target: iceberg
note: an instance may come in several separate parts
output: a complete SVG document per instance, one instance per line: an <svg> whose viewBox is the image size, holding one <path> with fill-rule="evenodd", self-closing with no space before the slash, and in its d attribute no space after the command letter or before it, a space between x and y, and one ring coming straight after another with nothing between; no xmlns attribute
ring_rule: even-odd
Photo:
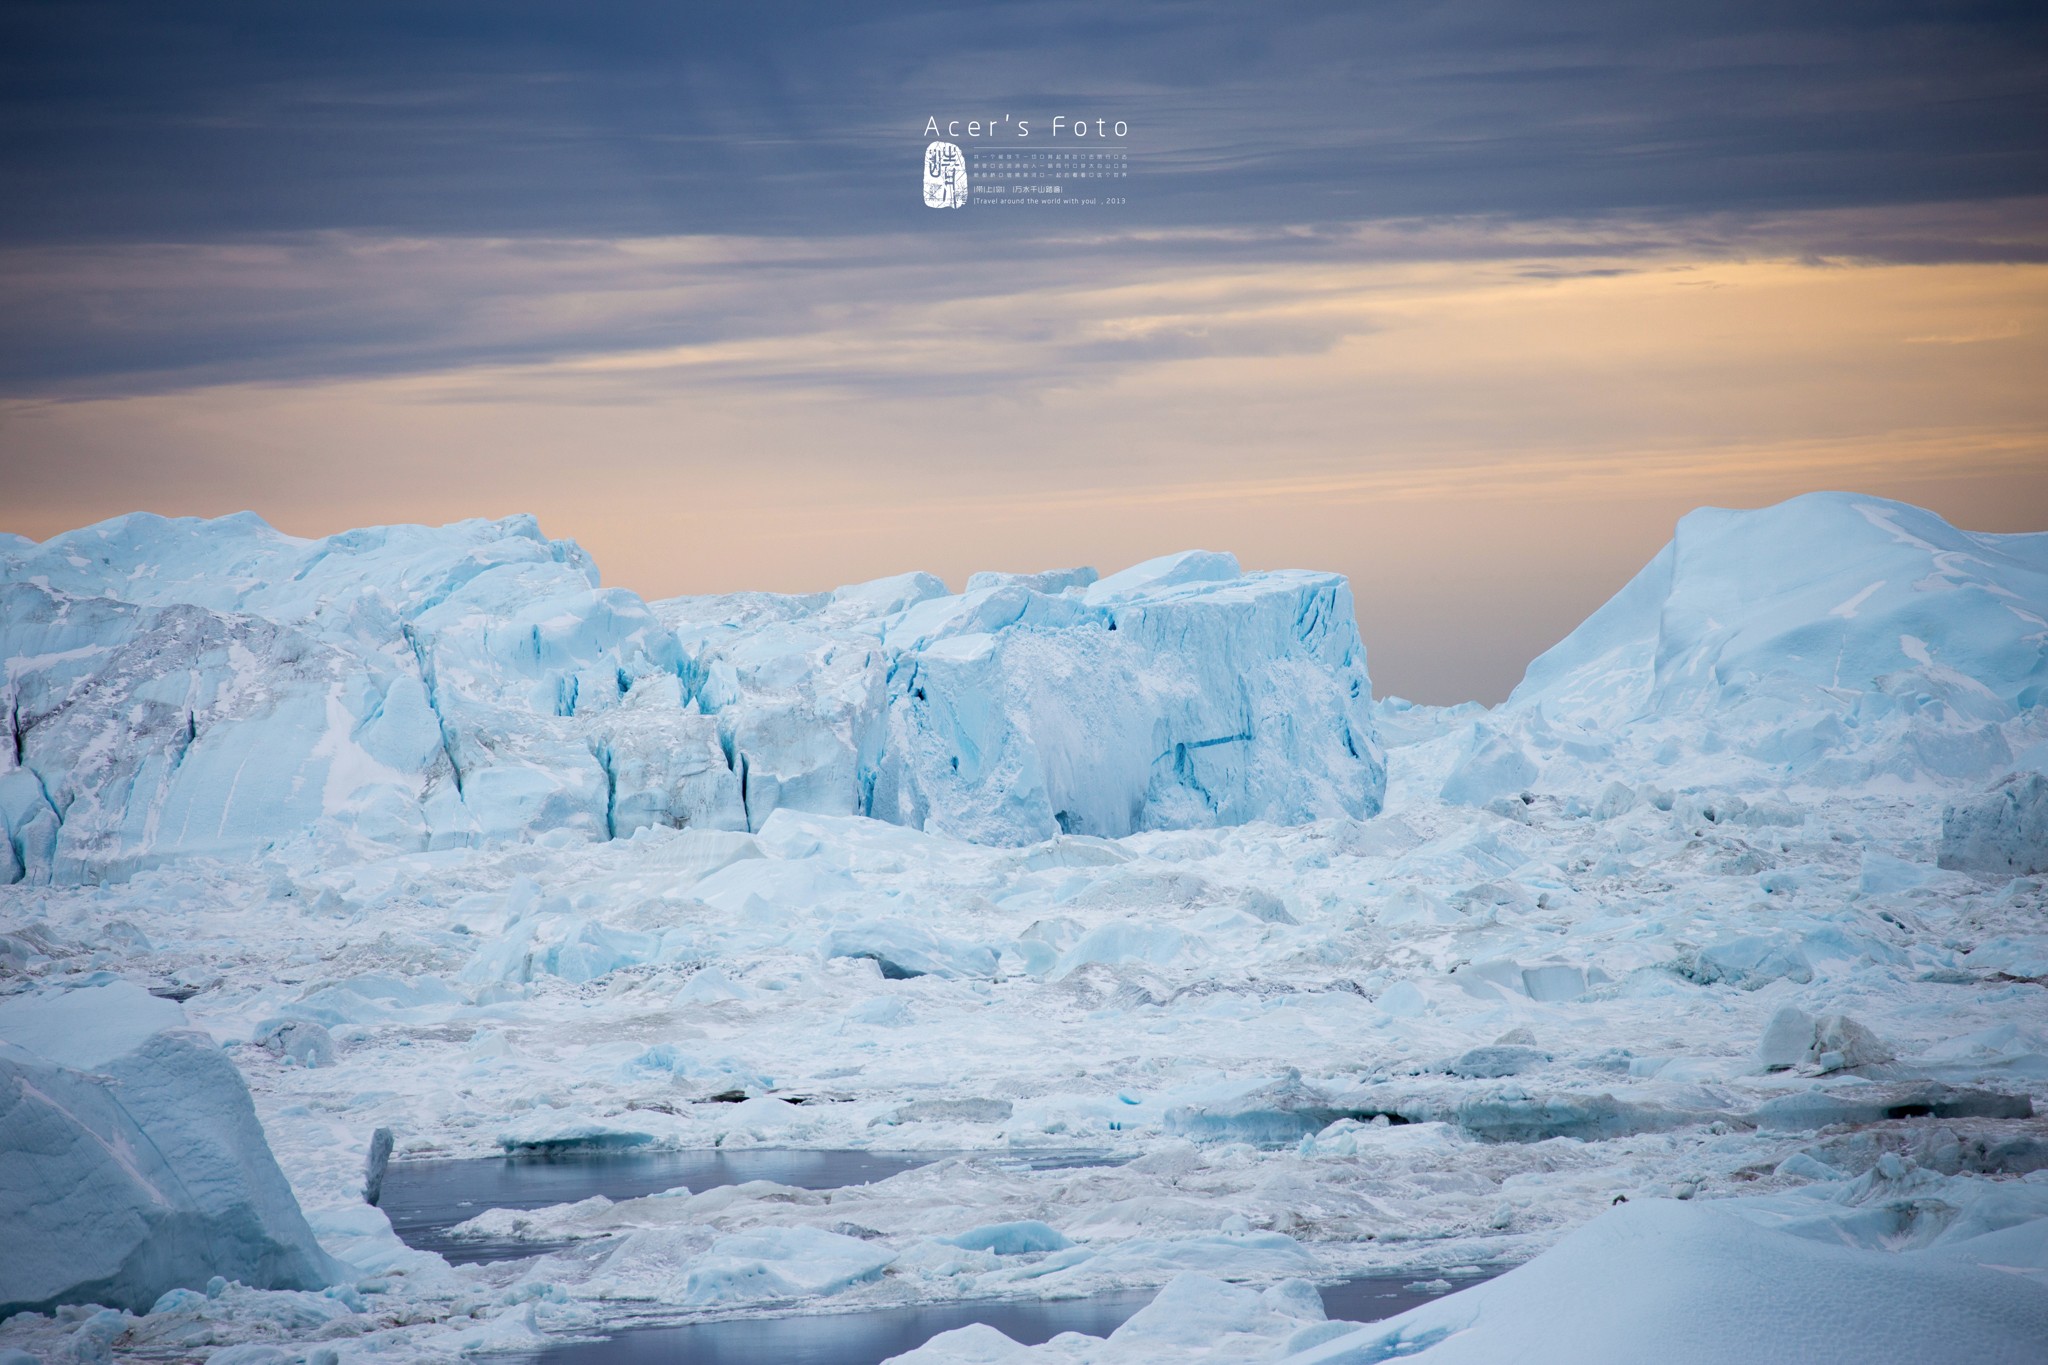
<svg viewBox="0 0 2048 1365"><path fill-rule="evenodd" d="M1758 510L1699 509L1680 519L1672 541L1605 605L1531 665L1506 704L1467 727L1466 745L1441 784L1442 800L1479 807L1526 789L1587 788L1668 768L1720 781L1797 782L1830 789L1875 782L1984 782L2013 762L2016 741L2036 737L2048 687L2048 535L1963 532L1927 510L1862 494L1814 493ZM1602 797L1607 819L1625 806ZM2004 836L1971 834L1972 848Z"/></svg>
<svg viewBox="0 0 2048 1365"><path fill-rule="evenodd" d="M1091 571L984 576L962 595L921 573L804 596L749 594L655 602L601 584L596 566L575 543L545 538L532 518L372 528L311 541L283 535L248 513L207 521L134 514L43 541L0 543L0 656L9 660L1 704L13 743L0 746L0 879L107 881L189 856L246 857L311 834L333 848L427 850L553 837L602 842L652 827L757 831L776 809L869 816L980 843L1027 844L1055 836L1374 814L1385 786L1362 647L1343 578L1306 572L1245 573L1225 554L1174 555L1096 582Z"/></svg>
<svg viewBox="0 0 2048 1365"><path fill-rule="evenodd" d="M2014 876L2048 872L2048 776L2035 772L2009 776L1980 798L1951 805L1944 811L1938 857L1941 868Z"/></svg>
<svg viewBox="0 0 2048 1365"><path fill-rule="evenodd" d="M2031 608L2048 599L2048 533L1998 535L1960 531L1925 509L1864 495L1815 492L1760 510L1699 509L1681 518L1673 539L1630 584L1559 644L1532 662L1514 696L1522 703L1540 699L1571 711L1608 703L1627 711L1681 712L1703 699L1732 703L1781 683L1859 692L1882 689L1905 705L1941 705L1982 717L2043 702L2048 670L2040 643L2048 627ZM1906 692L1909 685L1927 690L1925 699Z"/></svg>
<svg viewBox="0 0 2048 1365"><path fill-rule="evenodd" d="M64 1304L99 1303L142 1314L169 1290L202 1288L219 1275L259 1288L309 1290L326 1286L343 1272L322 1250L272 1156L239 1072L210 1038L187 1028L182 1008L125 982L0 999L0 1198L0 1220L10 1232L0 1243L0 1319L17 1312L48 1312Z"/></svg>
<svg viewBox="0 0 2048 1365"><path fill-rule="evenodd" d="M597 839L651 823L736 824L737 803L704 776L716 741L701 717L673 717L665 760L652 762L630 694L641 685L651 705L683 666L673 638L633 594L599 587L597 569L574 543L546 539L531 518L353 531L316 541L282 535L249 513L207 521L133 514L0 555L0 654L10 658L5 702L14 739L0 781L0 805L18 874L45 880L105 880L181 857L249 855L314 830L348 843L426 850L563 828Z"/></svg>
<svg viewBox="0 0 2048 1365"><path fill-rule="evenodd" d="M1065 1236L1042 1221L1025 1220L975 1228L940 1240L948 1244L966 1249L990 1251L999 1256L1005 1256L1063 1250L1073 1245Z"/></svg>
<svg viewBox="0 0 2048 1365"><path fill-rule="evenodd" d="M1370 816L1381 807L1385 764L1370 718L1370 687L1348 587L1340 576L1299 572L1243 573L1231 556L1188 551L1088 583L1084 574L979 577L966 593L948 596L929 575L803 597L681 599L653 604L705 676L699 693L737 764L751 828L777 808L869 816L982 844L1027 845L1065 834L1119 837L1136 831Z"/></svg>

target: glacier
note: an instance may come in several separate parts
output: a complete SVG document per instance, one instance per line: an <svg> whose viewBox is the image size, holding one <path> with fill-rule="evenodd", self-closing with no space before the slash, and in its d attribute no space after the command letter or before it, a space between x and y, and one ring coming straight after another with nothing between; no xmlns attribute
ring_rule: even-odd
<svg viewBox="0 0 2048 1365"><path fill-rule="evenodd" d="M134 516L42 543L3 541L9 745L0 745L0 1011L123 990L220 1072L238 1077L332 1280L275 1288L232 1268L149 1301L80 1290L0 1322L0 1349L77 1359L243 1351L247 1360L428 1361L527 1351L636 1324L1158 1291L1118 1333L1022 1346L985 1327L938 1336L906 1358L925 1362L1442 1359L1530 1357L1746 1359L1816 1343L1922 1342L1927 1358L2025 1358L2048 1286L2048 920L2039 823L2048 768L2048 536L1971 534L1905 504L1844 492L1684 518L1671 544L1493 708L1373 700L1350 588L1331 574L1246 572L1226 555L1189 551L1118 573L976 574L959 594L921 573L823 592L646 600L602 585L586 555L523 518L295 540L246 517L182 522ZM477 1211L462 1235L533 1247L530 1258L463 1266L405 1246L364 1194L366 1159L783 1147L922 1152L930 1163L871 1184L819 1191L765 1182ZM1315 1284L1389 1274L1439 1297L1379 1325L1325 1320ZM1667 1340L1676 1295L1702 1330Z"/></svg>

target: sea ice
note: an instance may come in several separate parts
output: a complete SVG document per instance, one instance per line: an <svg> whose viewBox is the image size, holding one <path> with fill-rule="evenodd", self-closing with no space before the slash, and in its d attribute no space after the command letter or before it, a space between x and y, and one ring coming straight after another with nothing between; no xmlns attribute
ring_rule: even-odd
<svg viewBox="0 0 2048 1365"><path fill-rule="evenodd" d="M980 575L959 595L916 573L826 593L639 601L525 519L294 540L253 521L127 518L41 544L0 541L0 707L15 743L0 745L0 1009L120 990L131 1005L66 1026L80 1038L132 1014L183 1049L179 1065L242 1082L320 1249L353 1269L325 1291L186 1281L161 1300L11 1318L0 1345L59 1359L253 1348L413 1362L518 1350L657 1317L815 1311L1176 1288L1116 1335L1020 1347L985 1331L941 1337L919 1359L1250 1361L1543 1338L1535 1301L1591 1345L1641 1330L1663 1300L1593 1291L1665 1265L1711 1327L1740 1290L1755 1332L1786 1343L1838 1311L1926 1312L1926 1332L1994 1352L2046 1267L2048 898L2023 862L2048 719L2041 692L2048 538L1970 535L1896 502L1829 494L1762 511L1689 516L1668 549L1493 709L1369 702L1349 591L1327 574L1244 574L1226 555L1175 555L1121 574ZM473 1209L470 1230L557 1249L516 1265L456 1266L403 1245L362 1192L382 1133L392 1162L484 1155L553 1179L666 1148L914 1149L930 1162L871 1184L816 1191L767 1182L617 1200L554 1186L549 1208ZM1444 1316L1367 1329L1324 1321L1300 1281L1373 1273L1425 1285L1525 1262L1525 1272L1432 1306L1470 1329L1428 1345ZM103 1067L34 1062L104 1100ZM275 1169L237 1197L274 1210ZM1786 1272L1750 1293L1744 1257Z"/></svg>

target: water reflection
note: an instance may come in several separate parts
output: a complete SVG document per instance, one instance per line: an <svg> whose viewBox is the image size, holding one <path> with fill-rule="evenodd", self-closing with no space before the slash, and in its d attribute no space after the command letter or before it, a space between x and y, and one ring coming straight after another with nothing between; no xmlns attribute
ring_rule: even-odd
<svg viewBox="0 0 2048 1365"><path fill-rule="evenodd" d="M493 1158L393 1162L387 1171L379 1203L406 1244L439 1253L455 1264L528 1257L569 1244L453 1238L449 1229L491 1208L525 1210L604 1196L615 1201L646 1196L685 1185L693 1192L758 1179L816 1191L869 1183L964 1153L940 1151L904 1152L762 1148L733 1150L617 1150L522 1154ZM970 1154L1010 1170L1054 1170L1118 1164L1128 1157L1094 1150L1060 1149Z"/></svg>
<svg viewBox="0 0 2048 1365"><path fill-rule="evenodd" d="M975 1323L987 1323L1021 1344L1036 1345L1069 1331L1105 1337L1151 1301L1157 1290L1147 1288L1066 1300L1035 1302L967 1302L798 1317L745 1319L630 1330L601 1341L566 1344L532 1358L531 1365L787 1365L873 1365L916 1348L938 1334ZM1358 1322L1384 1320L1449 1292L1410 1288L1414 1275L1362 1277L1321 1288L1328 1316ZM1457 1287L1478 1282L1468 1276Z"/></svg>

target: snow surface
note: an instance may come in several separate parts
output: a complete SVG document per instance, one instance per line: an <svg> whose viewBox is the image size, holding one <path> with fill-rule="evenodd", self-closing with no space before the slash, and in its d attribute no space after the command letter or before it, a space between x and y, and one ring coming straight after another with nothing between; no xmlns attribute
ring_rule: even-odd
<svg viewBox="0 0 2048 1365"><path fill-rule="evenodd" d="M1870 1304L1985 1360L2036 1321L2048 1231L2048 898L2032 875L1943 865L1945 812L2000 800L2043 766L2047 536L1973 536L1896 502L1829 494L1754 513L1695 513L1660 557L1493 709L1368 705L1348 590L1322 574L1242 575L1227 557L1189 553L1114 575L984 576L958 596L921 574L805 597L752 594L651 604L601 588L582 553L517 521L291 541L248 519L186 524L134 517L8 554L7 660L22 765L0 779L20 881L0 888L0 968L10 989L123 978L175 991L241 1072L314 1232L355 1277L319 1294L220 1286L135 1313L19 1315L0 1328L0 1348L148 1353L281 1342L386 1362L519 1348L631 1322L1171 1286L1116 1339L1021 1348L973 1329L925 1347L925 1360L1374 1358L1385 1340L1321 1321L1309 1283L1375 1271L1457 1282L1470 1266L1529 1265L1403 1320L1459 1328L1425 1355L1527 1338L1538 1299L1612 1359L1733 1357L1633 1348L1670 1300L1592 1292L1672 1264L1781 1266L1774 1283L1670 1268L1703 1330L1800 1332ZM371 1134L389 1127L399 1160L579 1144L927 1149L939 1160L874 1185L822 1192L754 1184L477 1216L475 1234L570 1246L523 1262L457 1267L403 1247L360 1193ZM1005 1155L1080 1146L1130 1159L1114 1167L1036 1170Z"/></svg>

